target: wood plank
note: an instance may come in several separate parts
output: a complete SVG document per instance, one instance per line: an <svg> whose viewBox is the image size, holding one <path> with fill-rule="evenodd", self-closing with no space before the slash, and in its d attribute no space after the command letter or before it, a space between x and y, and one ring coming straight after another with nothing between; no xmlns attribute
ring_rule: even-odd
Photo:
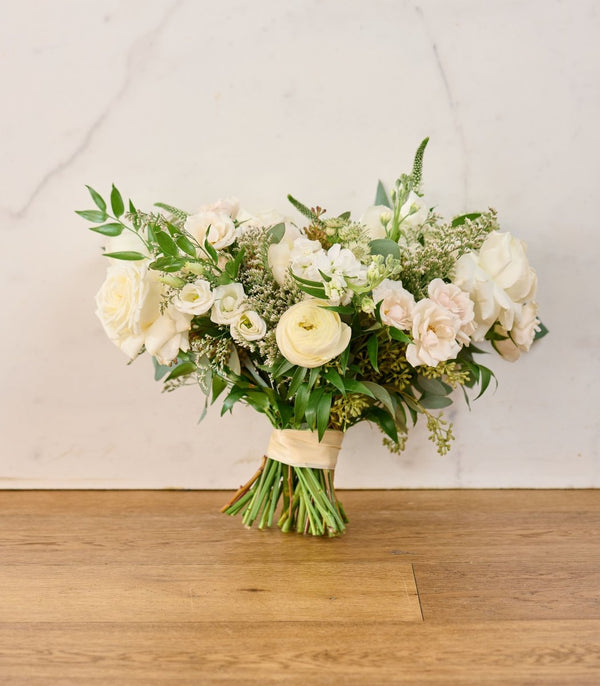
<svg viewBox="0 0 600 686"><path fill-rule="evenodd" d="M600 621L415 624L387 622L314 622L304 628L293 621L270 623L251 621L177 624L111 623L56 624L52 623L0 624L0 670L3 685L116 683L121 684L305 684L357 686L377 686L386 684L492 686L597 686L600 669Z"/></svg>
<svg viewBox="0 0 600 686"><path fill-rule="evenodd" d="M247 563L241 558L236 564L144 566L126 565L80 565L76 567L61 565L0 565L0 586L3 598L0 608L0 622L44 621L63 622L101 621L150 622L160 623L182 621L211 622L234 618L249 621L276 621L292 617L296 622L331 621L369 621L384 617L397 621L420 622L422 618L411 565L397 559L375 566L365 563L348 563L344 565L308 562L298 565L285 562Z"/></svg>

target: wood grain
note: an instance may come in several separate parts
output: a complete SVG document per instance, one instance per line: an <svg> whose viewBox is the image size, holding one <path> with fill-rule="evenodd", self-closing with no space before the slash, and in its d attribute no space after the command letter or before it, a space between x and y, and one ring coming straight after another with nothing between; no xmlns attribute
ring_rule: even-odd
<svg viewBox="0 0 600 686"><path fill-rule="evenodd" d="M238 520L218 513L228 494L221 492L0 492L0 683L17 686L49 684L336 684L353 685L404 684L590 686L600 684L600 492L589 491L380 491L340 493L352 520L347 535L332 541L244 529Z"/></svg>

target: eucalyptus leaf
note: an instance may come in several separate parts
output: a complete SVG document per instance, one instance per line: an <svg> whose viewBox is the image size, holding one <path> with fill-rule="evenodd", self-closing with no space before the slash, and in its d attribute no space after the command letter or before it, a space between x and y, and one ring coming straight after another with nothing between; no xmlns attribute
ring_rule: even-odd
<svg viewBox="0 0 600 686"><path fill-rule="evenodd" d="M268 232L269 242L273 244L277 244L281 242L285 233L285 223L281 222L271 227Z"/></svg>
<svg viewBox="0 0 600 686"><path fill-rule="evenodd" d="M390 201L384 186L380 179L378 182L374 204L377 206L384 206L392 209L392 205Z"/></svg>
<svg viewBox="0 0 600 686"><path fill-rule="evenodd" d="M435 395L446 396L452 391L452 387L439 379L432 379L422 376L418 376L418 385L421 390L426 393Z"/></svg>
<svg viewBox="0 0 600 686"><path fill-rule="evenodd" d="M395 417L396 407L389 392L382 386L376 383L368 381L363 381L364 386L371 392L372 396L381 402L392 417Z"/></svg>
<svg viewBox="0 0 600 686"><path fill-rule="evenodd" d="M429 394L425 394L420 398L419 402L424 408L429 409L440 409L448 406L452 404L452 400L445 396Z"/></svg>
<svg viewBox="0 0 600 686"><path fill-rule="evenodd" d="M390 255L394 258L399 260L401 256L399 245L394 241L386 238L384 239L375 239L370 242L370 250L372 255L381 255L385 257Z"/></svg>

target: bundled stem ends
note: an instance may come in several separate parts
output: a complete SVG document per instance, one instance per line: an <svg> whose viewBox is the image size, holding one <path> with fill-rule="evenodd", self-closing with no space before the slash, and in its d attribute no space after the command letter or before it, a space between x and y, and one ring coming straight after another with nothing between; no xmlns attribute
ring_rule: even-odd
<svg viewBox="0 0 600 686"><path fill-rule="evenodd" d="M296 531L300 533L318 536L337 536L344 532L348 520L341 504L336 497L333 482L333 470L305 467L294 467L264 456L261 466L249 481L238 489L232 500L225 505L221 511L232 516L241 514L243 524L250 528L256 521L259 529L269 528L275 522L283 532Z"/></svg>

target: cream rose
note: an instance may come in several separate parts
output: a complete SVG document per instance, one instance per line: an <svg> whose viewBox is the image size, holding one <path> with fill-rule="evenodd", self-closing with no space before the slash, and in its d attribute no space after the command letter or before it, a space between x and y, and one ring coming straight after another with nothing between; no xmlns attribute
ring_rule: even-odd
<svg viewBox="0 0 600 686"><path fill-rule="evenodd" d="M216 323L230 325L244 309L244 303L246 296L242 284L238 283L231 283L223 286L217 286L214 290L214 302L211 313L211 320Z"/></svg>
<svg viewBox="0 0 600 686"><path fill-rule="evenodd" d="M410 191L407 199L400 209L400 220L403 225L415 226L420 226L428 219L428 209L425 205L423 199L413 191Z"/></svg>
<svg viewBox="0 0 600 686"><path fill-rule="evenodd" d="M185 351L189 350L189 332L192 315L183 313L170 306L164 312L150 327L146 333L145 340L145 349L163 365L169 365L176 359L180 350Z"/></svg>
<svg viewBox="0 0 600 686"><path fill-rule="evenodd" d="M224 248L230 245L235 241L236 235L236 230L234 222L226 212L209 210L201 210L199 213L188 216L184 226L185 230L202 246L206 239L217 250Z"/></svg>
<svg viewBox="0 0 600 686"><path fill-rule="evenodd" d="M317 367L340 355L345 349L349 343L351 335L351 328L341 321L339 314L330 310L324 309L326 302L314 299L309 299L291 306L281 317L276 329L276 338L277 344L283 356L293 364L309 368Z"/></svg>
<svg viewBox="0 0 600 686"><path fill-rule="evenodd" d="M373 299L375 303L381 303L379 309L381 321L388 326L394 327L401 330L407 330L411 328L412 322L412 315L415 304L414 296L408 291L404 289L401 282L385 279L377 287L373 289Z"/></svg>
<svg viewBox="0 0 600 686"><path fill-rule="evenodd" d="M187 283L178 293L173 300L173 304L176 309L184 314L199 315L207 313L211 308L214 302L214 294L208 281L202 279L198 279L191 283Z"/></svg>
<svg viewBox="0 0 600 686"><path fill-rule="evenodd" d="M527 260L524 243L512 237L509 233L491 232L481 247L479 253L466 253L458 259L455 270L454 283L469 294L474 303L476 329L472 337L476 341L481 340L497 320L506 331L512 329L515 315L519 313L522 304L534 298L537 284L537 276Z"/></svg>
<svg viewBox="0 0 600 686"><path fill-rule="evenodd" d="M421 365L426 365L434 367L440 362L455 358L461 347L456 338L458 330L458 319L448 310L427 297L416 304L413 311L413 322L412 327L413 343L407 346L406 355L407 361L414 367Z"/></svg>
<svg viewBox="0 0 600 686"><path fill-rule="evenodd" d="M467 293L463 291L454 284L448 284L438 278L431 281L428 287L428 294L430 299L449 310L458 320L459 328L457 335L457 340L463 345L468 345L470 341L470 336L475 332L474 313L474 304Z"/></svg>
<svg viewBox="0 0 600 686"><path fill-rule="evenodd" d="M513 327L509 333L498 325L494 328L494 332L507 337L503 340L493 340L494 347L504 359L512 362L518 360L522 352L528 352L533 342L536 333L539 329L540 322L537 317L538 307L536 302L531 302L524 305L518 314L515 318Z"/></svg>
<svg viewBox="0 0 600 686"><path fill-rule="evenodd" d="M386 228L391 219L394 211L385 205L373 205L368 208L359 219L360 223L367 227L369 235L372 239L381 239L386 237Z"/></svg>
<svg viewBox="0 0 600 686"><path fill-rule="evenodd" d="M247 341L252 341L261 340L266 334L267 327L265 322L258 313L252 310L246 310L237 316L230 326L230 331L233 338L237 340L241 339Z"/></svg>
<svg viewBox="0 0 600 686"><path fill-rule="evenodd" d="M158 279L157 273L148 270L148 261L115 261L108 266L106 278L96 296L96 314L100 320L107 335L124 353L133 358L138 354L144 345L146 332L160 315L160 306L162 286Z"/></svg>

